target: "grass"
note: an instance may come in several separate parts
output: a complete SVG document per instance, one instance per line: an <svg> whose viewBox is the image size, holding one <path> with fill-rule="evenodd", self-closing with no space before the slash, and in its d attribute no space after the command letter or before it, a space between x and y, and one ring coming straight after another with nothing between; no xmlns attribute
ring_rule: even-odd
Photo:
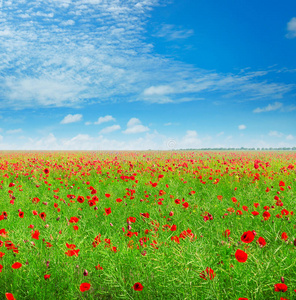
<svg viewBox="0 0 296 300"><path fill-rule="evenodd" d="M294 299L296 286L295 237L295 206L296 152L283 153L271 152L185 152L58 152L54 153L46 152L2 152L0 159L1 193L0 212L7 212L7 217L0 221L0 228L6 231L0 235L2 257L0 263L3 267L0 276L0 297L5 300L5 293L12 293L15 299L237 299ZM244 243L240 238L246 231L255 231L256 235L251 243ZM235 256L237 248L248 254L247 262L238 262ZM288 288L286 292L276 292L275 287L282 279ZM72 250L66 244L79 249L78 255L68 256L67 252ZM137 281L143 285L143 291L137 291L132 288ZM90 283L90 289L83 292L79 288L82 283ZM15 247L15 252L5 246L5 241L11 241ZM256 241L262 236L267 244L261 248ZM11 267L16 261L23 265L18 270ZM93 248L93 241L100 234L100 242ZM38 240L31 237L37 229L40 234ZM262 215L265 210L271 214L265 221ZM93 206L89 201L95 196L99 197ZM78 217L78 223L70 223L71 217ZM206 268L213 270L214 276L207 275ZM77 201L79 195L84 197L83 204ZM286 240L282 239L283 231L289 236ZM47 215L43 220L39 215L43 212ZM32 200L37 197L40 201L36 204ZM224 235L229 228L230 236ZM96 270L98 263L103 269ZM112 213L105 213L109 207ZM184 232L191 229L191 235ZM289 211L286 216L282 209ZM255 217L253 211L260 212ZM43 275L51 275L47 280ZM21 210L23 218L18 215ZM206 281L201 278L204 273Z"/></svg>

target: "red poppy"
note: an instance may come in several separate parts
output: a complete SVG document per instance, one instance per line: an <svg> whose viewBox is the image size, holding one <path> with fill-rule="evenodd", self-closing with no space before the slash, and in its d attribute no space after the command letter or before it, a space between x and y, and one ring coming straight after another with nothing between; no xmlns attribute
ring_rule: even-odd
<svg viewBox="0 0 296 300"><path fill-rule="evenodd" d="M42 171L46 174L50 173L49 172L49 169L47 168L46 168Z"/></svg>
<svg viewBox="0 0 296 300"><path fill-rule="evenodd" d="M6 253L0 252L0 258L2 258L5 254Z"/></svg>
<svg viewBox="0 0 296 300"><path fill-rule="evenodd" d="M69 250L66 252L64 253L68 256L77 256L78 258L78 254L80 250L81 249L72 249L74 250Z"/></svg>
<svg viewBox="0 0 296 300"><path fill-rule="evenodd" d="M261 247L265 246L266 244L266 242L264 238L263 237L259 237L257 241L257 242L260 246Z"/></svg>
<svg viewBox="0 0 296 300"><path fill-rule="evenodd" d="M200 274L200 278L204 279L205 280L210 279L208 280L212 280L215 276L216 275L212 269L208 267L207 266L206 270L201 272Z"/></svg>
<svg viewBox="0 0 296 300"><path fill-rule="evenodd" d="M263 214L264 220L268 220L270 218L271 214L267 211L266 210Z"/></svg>
<svg viewBox="0 0 296 300"><path fill-rule="evenodd" d="M76 217L71 217L69 221L71 223L76 223L80 220Z"/></svg>
<svg viewBox="0 0 296 300"><path fill-rule="evenodd" d="M7 300L15 300L15 299L12 293L6 293L5 295Z"/></svg>
<svg viewBox="0 0 296 300"><path fill-rule="evenodd" d="M110 208L105 208L105 214L107 215L111 214L111 208L109 207Z"/></svg>
<svg viewBox="0 0 296 300"><path fill-rule="evenodd" d="M282 180L281 182L280 180L279 185L281 187L285 186L285 184Z"/></svg>
<svg viewBox="0 0 296 300"><path fill-rule="evenodd" d="M226 237L228 237L230 234L231 233L229 229L226 229L223 235Z"/></svg>
<svg viewBox="0 0 296 300"><path fill-rule="evenodd" d="M281 240L282 239L286 241L288 238L288 236L286 232L283 232L281 236Z"/></svg>
<svg viewBox="0 0 296 300"><path fill-rule="evenodd" d="M0 265L0 274L2 271L3 267L4 266Z"/></svg>
<svg viewBox="0 0 296 300"><path fill-rule="evenodd" d="M32 232L31 234L33 239L39 240L39 237L40 233L37 229L34 233Z"/></svg>
<svg viewBox="0 0 296 300"><path fill-rule="evenodd" d="M116 201L116 202L120 203L118 202L122 202L122 199L121 198L117 198Z"/></svg>
<svg viewBox="0 0 296 300"><path fill-rule="evenodd" d="M22 264L18 262L17 262L13 264L12 267L14 269L18 269L23 266L22 265Z"/></svg>
<svg viewBox="0 0 296 300"><path fill-rule="evenodd" d="M248 300L248 298L240 298L237 300Z"/></svg>
<svg viewBox="0 0 296 300"><path fill-rule="evenodd" d="M286 284L282 283L279 283L274 285L275 292L286 292L288 288Z"/></svg>
<svg viewBox="0 0 296 300"><path fill-rule="evenodd" d="M32 211L33 215L38 215L38 212L34 210Z"/></svg>
<svg viewBox="0 0 296 300"><path fill-rule="evenodd" d="M46 280L50 278L51 275L50 274L46 274L45 276L44 274L44 279Z"/></svg>
<svg viewBox="0 0 296 300"><path fill-rule="evenodd" d="M237 261L242 263L246 262L246 261L248 257L247 253L246 253L243 251L239 249L238 248L235 254L235 258L236 256Z"/></svg>
<svg viewBox="0 0 296 300"><path fill-rule="evenodd" d="M218 195L217 198L218 200L222 200L223 198L223 196L222 195Z"/></svg>
<svg viewBox="0 0 296 300"><path fill-rule="evenodd" d="M89 290L91 285L88 283L82 283L80 286L80 290L81 292L85 292L85 291Z"/></svg>
<svg viewBox="0 0 296 300"><path fill-rule="evenodd" d="M143 285L140 283L138 282L134 284L132 288L136 291L142 291L143 289Z"/></svg>
<svg viewBox="0 0 296 300"><path fill-rule="evenodd" d="M251 231L246 231L248 232L244 232L244 233L241 237L241 241L245 243L250 243L254 240L254 236L255 237L253 232Z"/></svg>
<svg viewBox="0 0 296 300"><path fill-rule="evenodd" d="M103 267L100 266L100 264L97 264L99 265L94 267L98 270L103 270Z"/></svg>
<svg viewBox="0 0 296 300"><path fill-rule="evenodd" d="M254 212L250 212L255 216L259 215L259 212L255 211L252 211Z"/></svg>
<svg viewBox="0 0 296 300"><path fill-rule="evenodd" d="M45 221L46 216L45 212L43 212L39 214L40 218L44 221Z"/></svg>
<svg viewBox="0 0 296 300"><path fill-rule="evenodd" d="M74 231L75 230L78 230L79 228L79 227L75 225L76 226L73 226Z"/></svg>
<svg viewBox="0 0 296 300"><path fill-rule="evenodd" d="M172 231L176 231L177 227L175 224L173 224L170 229Z"/></svg>
<svg viewBox="0 0 296 300"><path fill-rule="evenodd" d="M22 212L19 212L19 217L22 218L24 217L24 212L20 211Z"/></svg>
<svg viewBox="0 0 296 300"><path fill-rule="evenodd" d="M78 196L77 200L79 203L83 203L84 201L84 197L82 196Z"/></svg>
<svg viewBox="0 0 296 300"><path fill-rule="evenodd" d="M107 193L104 195L108 198L112 195L109 194Z"/></svg>
<svg viewBox="0 0 296 300"><path fill-rule="evenodd" d="M36 203L36 204L41 200L37 197L35 197L32 199L32 203Z"/></svg>

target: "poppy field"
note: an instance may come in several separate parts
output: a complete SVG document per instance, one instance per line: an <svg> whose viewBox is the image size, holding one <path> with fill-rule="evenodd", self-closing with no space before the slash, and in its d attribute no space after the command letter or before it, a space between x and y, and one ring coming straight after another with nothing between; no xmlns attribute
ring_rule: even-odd
<svg viewBox="0 0 296 300"><path fill-rule="evenodd" d="M141 151L135 152L0 152L0 299L213 299L249 300L254 299L296 299L296 152L254 152Z"/></svg>

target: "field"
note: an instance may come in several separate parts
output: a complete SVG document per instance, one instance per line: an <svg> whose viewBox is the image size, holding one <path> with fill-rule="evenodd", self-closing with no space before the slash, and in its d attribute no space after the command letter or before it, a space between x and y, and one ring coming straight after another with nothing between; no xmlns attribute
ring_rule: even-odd
<svg viewBox="0 0 296 300"><path fill-rule="evenodd" d="M296 203L296 152L198 152L186 151L152 152L2 152L0 158L0 214L0 299L6 299L177 299L291 299L296 299Z"/></svg>

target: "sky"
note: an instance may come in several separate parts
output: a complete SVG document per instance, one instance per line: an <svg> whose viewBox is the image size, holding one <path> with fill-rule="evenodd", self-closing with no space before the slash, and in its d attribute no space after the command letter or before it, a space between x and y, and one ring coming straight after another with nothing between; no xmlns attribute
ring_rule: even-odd
<svg viewBox="0 0 296 300"><path fill-rule="evenodd" d="M292 0L248 0L89 0L0 0L0 150L162 150L231 147L267 148L272 147L295 147L296 141L296 2Z"/></svg>

